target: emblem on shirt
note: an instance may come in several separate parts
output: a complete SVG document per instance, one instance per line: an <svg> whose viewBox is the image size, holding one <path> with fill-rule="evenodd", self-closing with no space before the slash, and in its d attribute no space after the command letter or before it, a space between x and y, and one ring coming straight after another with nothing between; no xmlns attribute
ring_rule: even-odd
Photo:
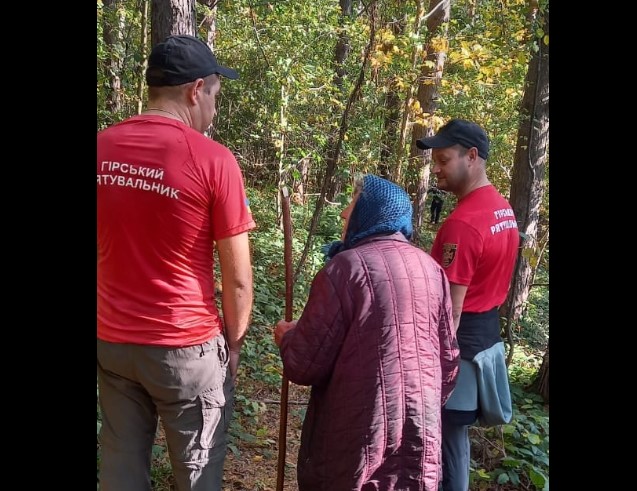
<svg viewBox="0 0 637 491"><path fill-rule="evenodd" d="M449 267L452 263L455 257L457 249L457 244L444 243L442 247L442 266L445 268Z"/></svg>

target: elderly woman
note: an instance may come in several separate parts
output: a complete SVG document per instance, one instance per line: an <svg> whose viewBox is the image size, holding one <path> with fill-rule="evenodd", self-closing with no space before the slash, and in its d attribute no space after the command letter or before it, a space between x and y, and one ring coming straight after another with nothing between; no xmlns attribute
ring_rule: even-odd
<svg viewBox="0 0 637 491"><path fill-rule="evenodd" d="M441 409L454 387L458 369L459 353L454 332L448 281L441 267L426 253L409 242L412 232L412 206L407 193L399 186L372 174L356 182L352 202L340 215L345 220L342 240L332 244L328 251L328 262L314 278L305 308L298 321L276 323L274 334L282 358L285 374L293 383L312 386L309 404L303 426L297 466L299 491L437 490L441 474Z"/></svg>

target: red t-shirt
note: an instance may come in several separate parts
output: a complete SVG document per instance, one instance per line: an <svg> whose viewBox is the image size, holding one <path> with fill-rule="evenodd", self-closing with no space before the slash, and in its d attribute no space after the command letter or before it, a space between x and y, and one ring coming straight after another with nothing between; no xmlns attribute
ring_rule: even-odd
<svg viewBox="0 0 637 491"><path fill-rule="evenodd" d="M433 244L431 254L443 267L450 282L468 286L462 311L478 313L487 311L502 304L506 298L517 256L519 241L519 235L516 219L509 203L499 193L492 184L475 190L460 200L454 210L445 221L439 230Z"/></svg>
<svg viewBox="0 0 637 491"><path fill-rule="evenodd" d="M221 332L221 322L214 298L213 258L213 241L240 234L255 227L245 192L241 170L230 150L178 121L159 116L142 115L132 117L97 134L97 336L104 341L163 346L189 346L204 342Z"/></svg>

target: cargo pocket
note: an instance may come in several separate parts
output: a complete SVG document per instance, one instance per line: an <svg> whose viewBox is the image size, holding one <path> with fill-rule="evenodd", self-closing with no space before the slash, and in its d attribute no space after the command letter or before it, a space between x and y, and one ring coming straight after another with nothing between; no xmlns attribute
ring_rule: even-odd
<svg viewBox="0 0 637 491"><path fill-rule="evenodd" d="M201 405L202 417L203 422L200 437L200 444L202 448L208 449L213 447L215 443L214 438L217 429L221 426L223 432L225 416L224 412L226 401L222 387L217 387L203 392L199 397Z"/></svg>

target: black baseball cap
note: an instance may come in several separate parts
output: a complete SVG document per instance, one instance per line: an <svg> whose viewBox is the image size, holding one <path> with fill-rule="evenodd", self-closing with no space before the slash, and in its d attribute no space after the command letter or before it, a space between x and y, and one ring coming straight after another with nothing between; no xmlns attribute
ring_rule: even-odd
<svg viewBox="0 0 637 491"><path fill-rule="evenodd" d="M416 141L417 147L421 149L440 148L444 148L459 144L466 148L476 147L480 157L486 160L489 152L489 140L484 130L478 125L472 122L460 119L452 119L439 129L435 136L422 138Z"/></svg>
<svg viewBox="0 0 637 491"><path fill-rule="evenodd" d="M146 71L146 79L148 86L174 86L194 81L212 74L218 74L230 79L237 79L239 75L235 70L219 65L216 58L207 44L195 37L188 35L171 35L153 47L148 60L148 67Z"/></svg>

